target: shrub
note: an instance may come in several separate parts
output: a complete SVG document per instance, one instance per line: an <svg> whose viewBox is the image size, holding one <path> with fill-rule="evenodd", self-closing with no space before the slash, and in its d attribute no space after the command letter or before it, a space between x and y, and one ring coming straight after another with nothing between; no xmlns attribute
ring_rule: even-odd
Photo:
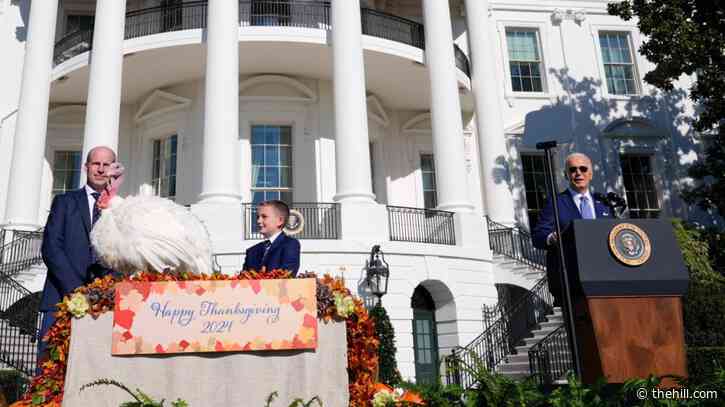
<svg viewBox="0 0 725 407"><path fill-rule="evenodd" d="M8 403L13 403L19 399L25 391L29 382L25 375L21 371L7 369L5 370L0 370L0 391Z"/></svg>
<svg viewBox="0 0 725 407"><path fill-rule="evenodd" d="M701 382L710 380L713 376L719 367L725 367L725 346L717 347L687 347L688 372L692 382Z"/></svg>
<svg viewBox="0 0 725 407"><path fill-rule="evenodd" d="M370 311L370 316L375 320L375 330L380 341L379 350L379 381L386 384L393 386L401 382L401 377L397 368L395 338L395 332L385 309L379 301Z"/></svg>

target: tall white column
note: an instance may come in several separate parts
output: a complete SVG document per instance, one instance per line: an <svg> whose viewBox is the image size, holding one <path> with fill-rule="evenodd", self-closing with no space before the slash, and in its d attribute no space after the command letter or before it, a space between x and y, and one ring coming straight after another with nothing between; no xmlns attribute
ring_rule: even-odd
<svg viewBox="0 0 725 407"><path fill-rule="evenodd" d="M8 188L5 224L9 226L33 228L38 226L38 203L40 199L42 172L45 151L47 124L53 53L58 6L58 0L44 0L31 2L24 60L21 89L15 133Z"/></svg>
<svg viewBox="0 0 725 407"><path fill-rule="evenodd" d="M334 199L339 202L350 201L373 203L375 198L372 192L369 149L364 60L363 56L360 5L360 0L333 0L331 4L332 30L333 68L335 139L336 163L336 182L337 190Z"/></svg>
<svg viewBox="0 0 725 407"><path fill-rule="evenodd" d="M496 52L489 34L490 28L488 17L488 0L465 0L470 53L472 61L472 89L474 96L483 193L484 213L497 222L511 225L515 223L512 195L509 184L508 174L503 118L501 108L500 84L493 56Z"/></svg>
<svg viewBox="0 0 725 407"><path fill-rule="evenodd" d="M126 0L97 0L93 37L93 43L90 59L90 72L83 146L83 160L92 148L102 145L109 147L118 153L119 128L123 64L123 47L125 23ZM85 174L82 170L82 183L85 183Z"/></svg>
<svg viewBox="0 0 725 407"><path fill-rule="evenodd" d="M431 88L431 109L434 155L436 166L438 209L459 212L469 212L474 208L468 197L465 179L467 175L465 168L463 129L454 55L452 29L448 0L423 0L423 8L426 46L425 59L429 73Z"/></svg>
<svg viewBox="0 0 725 407"><path fill-rule="evenodd" d="M239 29L239 1L211 0L208 5L208 18L205 97L203 155L203 183L200 198L203 203L237 203L241 202L240 185L241 166L238 146L239 132L239 47L238 43Z"/></svg>

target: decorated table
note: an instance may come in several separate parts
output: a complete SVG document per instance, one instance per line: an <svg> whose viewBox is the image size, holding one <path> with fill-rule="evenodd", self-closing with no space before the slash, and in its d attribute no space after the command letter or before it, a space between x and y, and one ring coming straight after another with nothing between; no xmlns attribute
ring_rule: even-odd
<svg viewBox="0 0 725 407"><path fill-rule="evenodd" d="M327 406L370 406L376 392L375 380L378 346L373 323L361 301L351 295L341 279L304 274L286 284L288 273L276 270L268 273L244 272L237 275L141 272L126 278L105 277L78 289L60 304L56 322L48 334L50 358L42 364L42 373L33 379L28 394L13 406L117 406L130 399L126 391L113 387L80 388L98 379L112 379L131 389L139 389L158 400L182 399L192 406L262 406L273 391L279 396L273 405L287 406L295 399L308 400L316 396ZM275 297L301 314L301 325L289 341L264 342L249 332L259 328L230 326L225 322L209 322L201 315L224 314L220 305L212 311L206 300L200 309L186 304L197 313L193 318L183 318L184 312L174 312L168 298L209 299L210 291L234 290ZM214 330L214 341L203 341L175 337L185 321L191 328L191 320L200 324L201 330ZM296 300L295 288L307 281L314 290L314 310ZM250 323L249 310L227 308L225 320ZM143 318L158 316L155 328L140 337L134 324L143 325ZM274 322L275 315L258 311L259 317ZM310 320L307 310L317 318ZM239 336L252 339L238 341Z"/></svg>

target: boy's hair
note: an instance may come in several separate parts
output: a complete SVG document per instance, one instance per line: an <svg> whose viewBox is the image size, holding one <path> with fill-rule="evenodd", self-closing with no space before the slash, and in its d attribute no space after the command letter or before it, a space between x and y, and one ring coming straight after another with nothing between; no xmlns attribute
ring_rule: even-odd
<svg viewBox="0 0 725 407"><path fill-rule="evenodd" d="M274 208L278 215L282 216L283 222L283 229L287 223L289 218L290 212L289 206L285 202L278 200L269 200L258 203L258 207L270 206Z"/></svg>

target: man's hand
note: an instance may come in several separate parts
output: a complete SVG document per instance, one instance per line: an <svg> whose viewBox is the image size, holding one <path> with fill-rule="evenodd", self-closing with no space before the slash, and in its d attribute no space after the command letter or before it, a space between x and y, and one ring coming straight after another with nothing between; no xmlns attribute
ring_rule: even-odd
<svg viewBox="0 0 725 407"><path fill-rule="evenodd" d="M547 245L551 246L559 243L558 234L555 232L551 232L547 237L547 241L546 239Z"/></svg>

